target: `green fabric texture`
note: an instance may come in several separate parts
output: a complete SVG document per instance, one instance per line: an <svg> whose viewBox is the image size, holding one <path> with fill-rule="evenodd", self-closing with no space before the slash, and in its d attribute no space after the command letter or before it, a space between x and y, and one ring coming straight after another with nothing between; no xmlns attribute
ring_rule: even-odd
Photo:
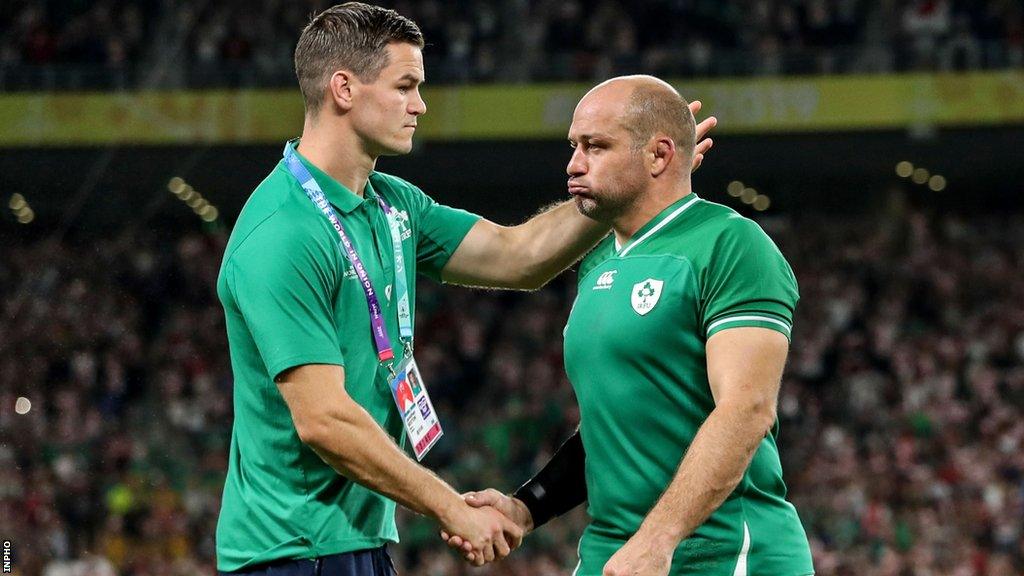
<svg viewBox="0 0 1024 576"><path fill-rule="evenodd" d="M304 364L332 364L345 366L345 391L400 443L404 443L404 432L389 390L386 370L378 361L364 292L331 224L309 199L282 160L253 193L242 210L227 245L218 281L218 295L224 307L234 380L234 416L228 469L217 533L218 570L231 571L274 560L307 558L369 548L399 540L394 521L395 503L339 475L299 440L291 416L273 378L284 370ZM334 208L377 290L396 356L401 354L395 297L391 293L395 271L392 241L386 217L377 201L377 194L399 212L411 303L415 302L416 270L435 279L478 217L438 204L413 185L390 175L372 172L363 199L302 158Z"/></svg>
<svg viewBox="0 0 1024 576"><path fill-rule="evenodd" d="M605 562L633 535L672 479L685 452L714 406L707 375L705 346L709 337L723 329L754 326L775 330L789 337L798 294L795 276L777 248L757 224L730 209L690 194L671 205L640 229L625 246L617 247L611 235L586 257L580 268L577 297L566 327L564 347L566 368L580 405L591 522L581 539L579 575L599 575ZM740 484L723 505L677 549L671 574L734 575L739 563L742 573L792 576L813 572L807 539L794 508L787 501L774 430L762 442ZM743 556L745 533L749 535L749 546Z"/></svg>

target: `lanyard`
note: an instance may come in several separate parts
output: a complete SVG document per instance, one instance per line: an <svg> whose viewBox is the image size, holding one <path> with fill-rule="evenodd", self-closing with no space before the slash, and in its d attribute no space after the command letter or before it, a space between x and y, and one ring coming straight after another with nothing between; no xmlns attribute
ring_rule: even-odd
<svg viewBox="0 0 1024 576"><path fill-rule="evenodd" d="M381 304L366 270L350 238L345 231L340 220L316 180L295 153L292 142L288 142L285 147L284 156L287 165L292 174L300 184L307 196L328 220L339 236L341 245L356 272L366 298L371 320L371 329L377 351L379 361L383 363L393 359L394 354L384 321ZM413 333L408 289L401 243L401 238L396 211L388 205L378 195L378 200L387 217L394 249L396 277L395 288L397 293L400 336L407 349L411 348L412 333Z"/></svg>
<svg viewBox="0 0 1024 576"><path fill-rule="evenodd" d="M398 220L398 211L392 207L388 206L378 194L378 201L387 218L391 235L395 266L395 288L396 294L400 337L407 347L411 347L413 332L409 293L407 284L400 226Z"/></svg>

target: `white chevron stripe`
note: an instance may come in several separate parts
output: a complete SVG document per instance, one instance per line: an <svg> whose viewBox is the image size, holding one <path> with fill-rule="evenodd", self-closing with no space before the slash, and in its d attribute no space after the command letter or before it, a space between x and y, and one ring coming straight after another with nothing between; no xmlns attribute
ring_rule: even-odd
<svg viewBox="0 0 1024 576"><path fill-rule="evenodd" d="M626 245L617 255L624 258L631 250L665 226L680 214L698 201L700 198L694 195L694 197L672 212L660 222L634 241Z"/></svg>
<svg viewBox="0 0 1024 576"><path fill-rule="evenodd" d="M748 572L747 563L747 559L751 543L751 541L748 526L745 521L743 524L743 532L744 536L743 541L739 555L737 559L737 563L732 576L747 576Z"/></svg>

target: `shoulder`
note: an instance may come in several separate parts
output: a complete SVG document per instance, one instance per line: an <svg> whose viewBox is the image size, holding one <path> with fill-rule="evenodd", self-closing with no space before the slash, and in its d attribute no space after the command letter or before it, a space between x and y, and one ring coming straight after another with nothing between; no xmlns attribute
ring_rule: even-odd
<svg viewBox="0 0 1024 576"><path fill-rule="evenodd" d="M703 200L696 207L700 212L701 226L705 233L710 233L716 236L723 235L729 236L739 234L748 234L753 229L760 229L756 222L740 214L732 208L719 203Z"/></svg>
<svg viewBox="0 0 1024 576"><path fill-rule="evenodd" d="M388 186L397 188L414 189L419 190L416 186L410 182L400 177L387 173L376 171L370 173L370 179L374 185L383 184Z"/></svg>
<svg viewBox="0 0 1024 576"><path fill-rule="evenodd" d="M436 203L418 187L406 180L389 174L374 171L370 176L369 182L375 192L389 205L395 208L402 217L408 220L409 225L417 228L425 210Z"/></svg>
<svg viewBox="0 0 1024 576"><path fill-rule="evenodd" d="M386 200L398 200L413 201L425 196L425 194L421 189L410 182L397 176L375 171L371 173L369 180L375 191L379 194L383 195Z"/></svg>
<svg viewBox="0 0 1024 576"><path fill-rule="evenodd" d="M787 292L797 293L795 276L787 260L775 243L756 221L741 215L730 208L708 202L711 211L703 223L704 229L697 232L694 243L700 245L695 252L694 266L703 279L713 285L720 281L741 278L755 286L775 285Z"/></svg>
<svg viewBox="0 0 1024 576"><path fill-rule="evenodd" d="M304 194L301 188L279 164L252 193L239 215L225 251L225 261L259 261L271 256L290 254L329 254L333 245L330 226Z"/></svg>
<svg viewBox="0 0 1024 576"><path fill-rule="evenodd" d="M702 252L710 257L738 250L767 251L779 252L774 243L757 222L740 214L728 206L704 200L697 208L702 211L700 223L693 231L700 239L699 243L703 248Z"/></svg>

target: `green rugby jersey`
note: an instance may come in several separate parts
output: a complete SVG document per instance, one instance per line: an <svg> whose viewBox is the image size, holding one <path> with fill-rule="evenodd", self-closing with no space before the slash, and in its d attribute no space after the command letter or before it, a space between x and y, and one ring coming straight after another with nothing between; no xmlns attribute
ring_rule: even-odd
<svg viewBox="0 0 1024 576"><path fill-rule="evenodd" d="M673 478L681 460L700 427L715 406L707 377L705 343L715 332L734 327L752 326L776 330L789 337L798 294L795 277L779 250L758 225L729 208L689 195L674 203L636 232L630 242L620 248L611 234L583 260L579 271L578 294L566 326L564 346L566 370L577 395L581 413L581 436L585 447L589 513L592 519L580 542L579 575L599 575L607 560L632 536ZM807 539L794 507L787 500L776 442L777 426L762 442L740 484L717 511L676 549L671 574L796 576L814 573Z"/></svg>
<svg viewBox="0 0 1024 576"><path fill-rule="evenodd" d="M346 392L401 444L405 434L387 383L387 372L378 362L365 295L333 227L307 196L282 160L250 196L234 227L224 255L217 288L224 308L234 382L234 416L228 466L216 537L218 570L233 571L279 559L300 559L377 547L398 539L394 518L395 502L341 476L301 442L273 377L286 369L305 364L344 365ZM409 182L384 174L373 172L361 198L302 158L336 212L377 290L392 345L400 349L396 299L391 292L395 269L390 227L377 199L377 194L398 211L410 298L414 312L416 270L436 278L478 217L438 204Z"/></svg>

